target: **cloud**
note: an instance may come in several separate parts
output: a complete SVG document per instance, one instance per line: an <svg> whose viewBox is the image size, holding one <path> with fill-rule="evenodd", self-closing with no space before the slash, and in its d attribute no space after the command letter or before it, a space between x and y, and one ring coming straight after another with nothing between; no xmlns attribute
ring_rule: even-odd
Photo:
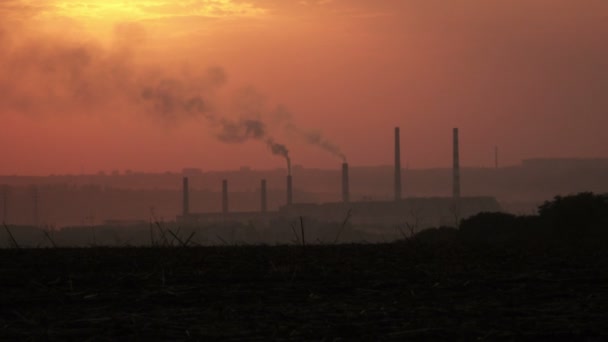
<svg viewBox="0 0 608 342"><path fill-rule="evenodd" d="M256 107L256 94L243 91L234 105L240 109L241 119L233 119L220 109L218 91L229 81L226 71L220 66L206 67L199 65L178 68L173 65L151 67L134 63L133 52L146 42L147 33L142 25L131 22L115 24L112 44L104 45L84 33L80 38L66 37L31 31L8 30L6 25L0 26L0 40L18 41L0 56L0 90L3 94L3 100L0 104L0 115L28 115L33 118L72 115L98 115L107 116L112 114L129 115L132 120L153 119L151 121L173 126L195 118L201 124L201 131L208 130L222 143L240 144L255 141L263 142L272 154L283 157L290 169L289 151L286 146L278 142L269 133L266 125L259 114L254 117L252 110L261 111L261 103ZM5 2L3 10L20 11L19 2L14 1L10 7ZM198 4L208 3L214 5L216 1L199 1ZM197 5L190 1L191 6Z"/></svg>
<svg viewBox="0 0 608 342"><path fill-rule="evenodd" d="M72 18L78 20L100 20L117 22L122 21L137 21L179 17L218 17L237 16L241 17L261 15L265 13L264 9L249 2L238 2L230 0L175 0L171 1L161 0L135 0L131 1L113 0L49 0L45 6L33 5L28 2L16 0L10 0L10 7L17 10L34 7L39 10L43 10L48 15Z"/></svg>
<svg viewBox="0 0 608 342"><path fill-rule="evenodd" d="M143 25L132 22L124 22L113 25L111 42L104 44L92 34L85 31L74 34L54 34L42 27L38 29L40 22L45 20L44 13L57 6L58 2L50 2L44 6L30 6L28 2L13 0L0 1L0 42L4 48L0 58L0 90L3 94L3 100L0 104L0 116L9 113L35 116L66 115L77 113L90 115L129 112L134 116L140 115L153 116L172 125L180 119L207 115L213 109L214 93L228 81L225 71L220 67L197 66L186 72L177 72L175 65L145 66L135 61L134 56L147 41L147 32ZM64 24L65 32L77 31L78 25L69 22ZM74 4L83 4L87 1L81 1Z"/></svg>
<svg viewBox="0 0 608 342"><path fill-rule="evenodd" d="M77 40L40 33L34 34L31 28L27 30L9 29L5 28L5 39L12 42L0 57L0 87L4 95L4 100L0 105L0 110L35 115L55 114L75 111L91 113L105 109L109 105L115 105L119 102L130 102L137 92L137 79L139 70L131 65L128 51L136 43L128 38L128 34L121 34L122 43L112 48L105 48L93 40Z"/></svg>

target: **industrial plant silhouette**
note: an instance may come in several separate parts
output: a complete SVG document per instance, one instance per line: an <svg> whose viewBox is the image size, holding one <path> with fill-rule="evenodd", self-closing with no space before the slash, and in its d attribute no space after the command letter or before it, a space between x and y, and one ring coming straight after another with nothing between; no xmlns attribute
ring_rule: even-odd
<svg viewBox="0 0 608 342"><path fill-rule="evenodd" d="M187 176L183 180L183 195L182 214L176 217L179 223L185 225L210 224L249 223L258 226L267 226L272 221L300 216L326 222L338 222L348 215L353 224L403 225L405 213L416 211L417 216L424 217L424 222L419 222L420 228L444 225L457 225L460 219L485 211L500 211L501 209L496 199L490 196L461 197L459 149L459 128L453 128L453 162L452 197L420 197L402 198L402 177L400 135L400 130L397 126L394 131L394 201L352 201L350 194L349 163L342 163L341 181L342 187L342 201L330 203L293 203L293 176L289 170L286 179L286 197L285 204L275 211L267 211L266 180L262 178L259 190L260 200L260 210L255 212L237 212L229 210L229 191L227 178L222 181L222 212L197 212L191 211L189 195L189 181Z"/></svg>
<svg viewBox="0 0 608 342"><path fill-rule="evenodd" d="M281 207L269 211L267 179L259 180L259 210L248 212L232 211L229 178L218 177L221 199L218 212L195 212L191 203L191 177L182 177L181 211L173 225L154 216L152 222L136 222L125 228L118 222L102 228L94 225L41 230L36 228L39 218L39 190L35 186L28 189L28 199L33 200L34 227L4 225L5 248L0 250L0 340L87 338L161 340L189 339L202 340L341 340L449 340L458 335L471 339L558 339L563 336L573 340L608 336L604 321L608 298L600 275L607 265L608 219L608 196L585 193L551 199L538 207L538 214L521 216L504 213L494 197L470 197L461 189L459 131L454 128L451 197L403 197L404 180L401 165L400 128L395 128L395 155L392 200L352 200L349 163L341 163L341 201L322 203L300 203L293 198L298 172L286 172ZM356 226L395 227L401 235L390 243L374 243ZM144 239L121 241L116 233L138 228ZM4 188L3 218L8 217L9 189ZM259 232L271 232L272 239L260 239ZM555 161L531 160L532 167ZM116 248L101 247L114 238ZM86 240L89 248L60 248L79 246ZM215 235L216 240L198 240Z"/></svg>

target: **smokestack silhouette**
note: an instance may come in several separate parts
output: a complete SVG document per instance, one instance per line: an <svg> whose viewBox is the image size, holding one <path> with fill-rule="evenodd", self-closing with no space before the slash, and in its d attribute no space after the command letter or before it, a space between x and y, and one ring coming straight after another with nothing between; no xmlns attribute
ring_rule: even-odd
<svg viewBox="0 0 608 342"><path fill-rule="evenodd" d="M399 127L395 127L395 176L394 174L395 180L394 189L395 201L401 200L402 183L401 180L401 169L400 146L400 131Z"/></svg>
<svg viewBox="0 0 608 342"><path fill-rule="evenodd" d="M222 183L222 212L224 213L228 213L229 208L228 207L228 182L227 180L223 180Z"/></svg>
<svg viewBox="0 0 608 342"><path fill-rule="evenodd" d="M350 199L349 186L349 168L348 163L343 163L342 166L342 198L344 203L349 203Z"/></svg>
<svg viewBox="0 0 608 342"><path fill-rule="evenodd" d="M459 151L459 132L458 128L454 128L453 131L453 198L457 199L460 198L460 174Z"/></svg>
<svg viewBox="0 0 608 342"><path fill-rule="evenodd" d="M37 186L34 186L32 190L33 204L33 216L34 226L38 228L39 222L39 195Z"/></svg>
<svg viewBox="0 0 608 342"><path fill-rule="evenodd" d="M261 211L262 213L266 213L267 211L267 196L266 181L267 180L263 179L261 181Z"/></svg>
<svg viewBox="0 0 608 342"><path fill-rule="evenodd" d="M3 188L3 223L9 224L8 223L8 197L9 187L8 185L4 185Z"/></svg>
<svg viewBox="0 0 608 342"><path fill-rule="evenodd" d="M287 205L289 205L293 204L293 198L292 179L292 175L290 174L288 174L287 179Z"/></svg>
<svg viewBox="0 0 608 342"><path fill-rule="evenodd" d="M189 182L188 177L184 177L183 180L183 216L185 217L189 215Z"/></svg>

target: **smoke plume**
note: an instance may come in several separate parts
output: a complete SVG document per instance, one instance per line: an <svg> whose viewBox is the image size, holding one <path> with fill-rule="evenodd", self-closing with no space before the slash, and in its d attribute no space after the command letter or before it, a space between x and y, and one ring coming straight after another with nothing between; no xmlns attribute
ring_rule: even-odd
<svg viewBox="0 0 608 342"><path fill-rule="evenodd" d="M219 140L228 143L242 143L251 140L262 140L266 135L266 127L264 123L259 120L249 119L242 119L238 121L234 121L224 118L222 118L220 122L221 129L217 136Z"/></svg>
<svg viewBox="0 0 608 342"><path fill-rule="evenodd" d="M211 79L206 86L202 86L194 87L183 80L172 78L163 78L150 84L144 84L141 89L141 98L146 108L146 112L157 116L167 122L175 122L190 117L197 117L201 116L211 122L216 120L215 115L208 99L209 93L215 88L220 87L223 83Z"/></svg>
<svg viewBox="0 0 608 342"><path fill-rule="evenodd" d="M133 60L138 46L145 43L145 30L136 24L120 24L116 26L114 43L104 46L93 39L77 40L38 33L31 35L16 29L9 30L8 26L0 22L0 42L4 50L0 55L0 93L4 94L0 105L0 113L13 113L29 115L33 117L62 115L66 113L86 113L90 115L127 112L143 116L166 125L177 125L186 120L201 120L220 142L235 144L245 143L252 140L264 143L273 154L285 158L290 171L289 151L286 146L278 143L269 134L265 122L260 118L261 104L255 92L243 92L241 96L242 103L237 103L240 119L234 119L222 110L218 92L227 82L227 74L220 66L176 72L177 68L165 67L146 68Z"/></svg>
<svg viewBox="0 0 608 342"><path fill-rule="evenodd" d="M348 161L347 160L345 154L341 151L339 147L322 136L321 132L315 131L300 131L296 126L290 126L289 130L290 129L296 132L302 136L306 141L308 143L318 147L331 154L339 158L344 162Z"/></svg>
<svg viewBox="0 0 608 342"><path fill-rule="evenodd" d="M285 145L276 142L273 138L268 136L265 123L258 119L243 119L236 121L231 120L226 118L222 118L219 124L221 128L217 136L220 141L227 143L243 143L249 140L254 140L263 141L274 155L283 157L287 163L288 173L291 174L291 163L289 155L289 151Z"/></svg>
<svg viewBox="0 0 608 342"><path fill-rule="evenodd" d="M346 162L347 160L345 155L337 145L324 136L319 130L303 129L296 125L290 112L284 106L280 106L275 109L274 115L275 119L279 122L288 133L295 136L308 144L315 146Z"/></svg>
<svg viewBox="0 0 608 342"><path fill-rule="evenodd" d="M248 86L240 89L235 93L232 100L233 110L242 116L247 117L258 117L264 112L269 113L274 123L276 123L290 135L302 140L308 144L315 146L346 162L346 156L337 145L324 136L319 130L307 130L297 127L290 112L284 106L280 105L273 110L268 110L267 98L258 91L253 86ZM248 130L243 129L242 134Z"/></svg>
<svg viewBox="0 0 608 342"><path fill-rule="evenodd" d="M284 157L287 163L288 174L291 175L291 161L289 156L289 152L285 145L280 144L276 142L271 138L267 138L266 141L267 146L268 146L274 155L278 155Z"/></svg>

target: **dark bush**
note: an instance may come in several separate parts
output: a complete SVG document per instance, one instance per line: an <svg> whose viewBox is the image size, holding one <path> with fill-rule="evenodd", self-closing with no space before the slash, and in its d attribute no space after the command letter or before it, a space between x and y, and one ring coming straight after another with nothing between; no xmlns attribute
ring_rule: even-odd
<svg viewBox="0 0 608 342"><path fill-rule="evenodd" d="M564 242L569 243L585 241L604 241L608 236L608 195L598 195L591 193L582 193L563 197L559 196L539 206L539 216L517 216L510 214L496 212L490 213L481 213L464 220L460 224L460 236L463 241L478 243L535 242Z"/></svg>
<svg viewBox="0 0 608 342"><path fill-rule="evenodd" d="M485 243L498 243L517 240L521 240L526 233L522 226L520 218L512 214L497 212L480 213L469 218L462 220L459 228L462 240L466 242Z"/></svg>
<svg viewBox="0 0 608 342"><path fill-rule="evenodd" d="M438 228L430 228L422 230L414 235L414 240L417 242L432 244L452 243L457 241L458 237L458 231L456 228L443 226Z"/></svg>
<svg viewBox="0 0 608 342"><path fill-rule="evenodd" d="M557 196L551 201L547 201L539 207L539 214L546 231L550 231L556 238L573 240L587 239L608 236L608 194L598 195L591 193L582 193L563 197Z"/></svg>

